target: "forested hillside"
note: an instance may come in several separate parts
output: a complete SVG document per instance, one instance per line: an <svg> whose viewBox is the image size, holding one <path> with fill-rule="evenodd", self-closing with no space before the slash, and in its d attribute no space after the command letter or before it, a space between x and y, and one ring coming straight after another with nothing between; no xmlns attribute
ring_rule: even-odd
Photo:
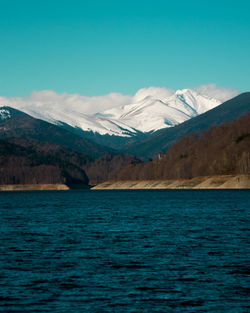
<svg viewBox="0 0 250 313"><path fill-rule="evenodd" d="M212 126L209 130L185 136L169 149L167 153L159 153L155 159L149 162L141 162L140 164L130 165L112 176L114 180L143 180L189 178L200 176L227 174L241 174L250 173L250 113L243 116L231 123L226 123L219 126Z"/></svg>
<svg viewBox="0 0 250 313"><path fill-rule="evenodd" d="M237 118L245 114L250 113L250 92L246 92L241 94L238 96L225 102L217 107L176 126L171 128L162 130L155 133L139 142L131 144L124 148L124 151L135 155L139 157L152 158L156 156L160 151L164 153L168 151L176 142L186 135L204 130L208 130L211 126L234 121Z"/></svg>
<svg viewBox="0 0 250 313"><path fill-rule="evenodd" d="M106 153L110 153L114 152L114 150L101 145L97 144L92 141L85 138L80 137L77 135L56 125L37 119L22 112L18 110L12 108L6 107L2 107L0 110L4 111L7 113L5 118L1 119L0 117L0 139L7 140L10 138L21 138L29 140L31 139L36 141L60 145L65 146L72 150L76 151L82 154L95 158L99 157Z"/></svg>
<svg viewBox="0 0 250 313"><path fill-rule="evenodd" d="M72 186L72 185L81 184L88 185L88 178L81 165L85 164L88 161L86 157L79 158L78 154L66 148L47 143L39 143L35 141L29 141L17 139L8 140L8 142L0 139L0 184L64 184ZM80 162L83 164L76 164Z"/></svg>
<svg viewBox="0 0 250 313"><path fill-rule="evenodd" d="M47 142L39 142L33 139L15 138L8 138L8 140L0 140L0 185L11 184L65 184L72 187L80 184L91 185L108 180L113 174L113 172L118 172L129 164L139 162L133 156L114 154L106 154L95 160L88 156L82 154L63 146L54 144Z"/></svg>

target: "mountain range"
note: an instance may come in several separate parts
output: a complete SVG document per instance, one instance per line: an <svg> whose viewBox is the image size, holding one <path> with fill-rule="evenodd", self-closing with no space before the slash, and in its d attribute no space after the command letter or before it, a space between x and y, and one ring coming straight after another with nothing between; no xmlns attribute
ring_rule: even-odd
<svg viewBox="0 0 250 313"><path fill-rule="evenodd" d="M132 143L126 146L123 151L138 156L136 157L152 158L160 152L165 152L174 144L185 135L192 133L197 133L201 131L206 130L213 126L226 122L230 122L245 114L250 112L250 91L239 95L206 112L184 122L174 127L161 130L152 134L148 137L134 143Z"/></svg>
<svg viewBox="0 0 250 313"><path fill-rule="evenodd" d="M250 174L250 112L237 118L230 122L224 122L218 126L214 126L209 129L196 133L190 133L184 136L174 144L171 147L166 153L160 153L152 160L148 162L142 162L135 164L130 164L114 174L112 181L142 181L153 180L155 181L173 179L190 179L204 176L229 175L241 174L245 175Z"/></svg>
<svg viewBox="0 0 250 313"><path fill-rule="evenodd" d="M30 182L43 183L66 183L71 185L80 184L95 184L103 181L109 179L111 172L136 161L135 157L116 153L113 149L98 144L90 140L80 137L72 132L61 127L33 117L18 110L8 107L2 107L0 110L0 184L14 184L12 183L26 184Z"/></svg>
<svg viewBox="0 0 250 313"><path fill-rule="evenodd" d="M114 152L112 149L101 145L99 145L94 142L76 135L72 132L68 130L53 124L40 119L35 118L19 110L13 108L7 107L0 107L0 139L13 138L22 138L30 140L36 140L40 142L48 142L52 144L56 144L61 145L93 158L96 158L106 153Z"/></svg>
<svg viewBox="0 0 250 313"><path fill-rule="evenodd" d="M10 105L34 117L63 127L68 126L84 132L91 132L102 135L110 135L122 137L132 137L141 133L149 133L157 130L174 126L209 110L221 104L220 100L203 95L194 90L188 89L178 90L173 94L169 95L169 93L161 89L152 87L139 90L132 99L130 103L122 106L92 114L86 114L84 107L80 106L75 107L62 104L59 106L51 104L52 105L32 105L32 103L28 102L18 106L14 103Z"/></svg>
<svg viewBox="0 0 250 313"><path fill-rule="evenodd" d="M167 96L164 91L146 89L138 92L131 103L93 115L85 115L68 109L62 112L55 110L45 110L41 107L34 106L35 110L29 105L21 111L9 106L0 106L0 184L25 183L33 182L40 183L85 184L96 184L114 177L119 177L119 173L125 173L127 168L134 168L139 169L145 167L140 161L154 158L161 152L165 153L181 139L187 135L197 133L197 140L202 136L202 132L214 126L227 122L232 122L243 115L250 112L250 92L243 93L221 104L220 100L204 96L193 90L186 89ZM98 125L92 121L99 121L100 128L85 128L86 116L91 125ZM241 153L248 153L245 140ZM189 148L189 140L184 141L186 146L184 150ZM249 119L245 119L243 123L248 124ZM216 141L216 136L208 137ZM235 133L236 139L240 136ZM113 132L116 127L117 133Z"/></svg>

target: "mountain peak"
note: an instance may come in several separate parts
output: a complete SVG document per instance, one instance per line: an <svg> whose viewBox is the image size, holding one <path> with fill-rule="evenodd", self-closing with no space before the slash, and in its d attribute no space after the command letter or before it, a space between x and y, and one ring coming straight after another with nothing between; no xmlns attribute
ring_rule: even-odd
<svg viewBox="0 0 250 313"><path fill-rule="evenodd" d="M132 137L136 134L141 132L146 133L177 125L189 119L207 111L219 105L222 101L211 98L193 89L180 89L176 91L161 87L150 87L141 89L129 100L131 101L108 110L100 110L99 114L89 114L85 112L84 107L74 103L74 96L69 103L51 103L43 105L37 105L32 102L25 104L24 99L22 103L22 110L26 113L36 118L61 126L67 125L84 131L91 132L102 135L111 135L123 137ZM3 119L9 118L12 114L7 113L6 109L3 109L0 118ZM46 98L54 95L45 91ZM13 106L17 105L14 102Z"/></svg>
<svg viewBox="0 0 250 313"><path fill-rule="evenodd" d="M182 89L176 90L175 95L187 95L187 94L195 96L199 95L196 91L188 88L184 88L186 89Z"/></svg>
<svg viewBox="0 0 250 313"><path fill-rule="evenodd" d="M174 90L165 88L163 87L149 87L147 88L143 88L138 91L133 98L133 102L138 102L148 97L152 98L156 98L162 100L163 100L174 94Z"/></svg>

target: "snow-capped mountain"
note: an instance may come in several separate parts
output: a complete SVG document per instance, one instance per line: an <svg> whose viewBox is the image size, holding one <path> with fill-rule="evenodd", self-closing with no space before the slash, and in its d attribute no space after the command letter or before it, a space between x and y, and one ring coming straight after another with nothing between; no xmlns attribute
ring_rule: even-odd
<svg viewBox="0 0 250 313"><path fill-rule="evenodd" d="M174 126L211 109L221 104L221 100L209 97L190 89L186 89L174 91L169 89L161 88L151 87L139 90L130 100L128 104L123 105L107 110L100 111L94 114L86 114L83 105L66 105L59 103L47 102L45 105L30 101L26 103L23 97L21 104L16 99L7 103L3 103L4 99L0 99L0 104L9 106L20 110L32 116L57 125L64 125L66 124L84 131L94 132L103 135L107 134L124 137L130 137L140 132L146 133L155 131L164 128ZM6 117L6 112L2 111L0 118L2 119Z"/></svg>
<svg viewBox="0 0 250 313"><path fill-rule="evenodd" d="M102 135L106 134L126 137L136 133L137 131L128 125L124 124L122 121L110 118L108 118L101 114L90 115L82 113L66 108L65 110L61 111L54 110L50 112L42 110L44 109L33 111L25 110L25 112L36 118L44 120L57 125L67 124L73 127L78 128L84 131L90 131L98 133Z"/></svg>
<svg viewBox="0 0 250 313"><path fill-rule="evenodd" d="M145 132L155 131L164 128L173 126L181 123L189 119L207 111L222 103L218 100L200 95L195 91L188 89L181 90L177 90L172 96L152 95L146 90L143 95L139 91L139 97L136 93L133 103L126 105L121 108L114 109L104 112L114 119L124 122L123 123L140 131Z"/></svg>

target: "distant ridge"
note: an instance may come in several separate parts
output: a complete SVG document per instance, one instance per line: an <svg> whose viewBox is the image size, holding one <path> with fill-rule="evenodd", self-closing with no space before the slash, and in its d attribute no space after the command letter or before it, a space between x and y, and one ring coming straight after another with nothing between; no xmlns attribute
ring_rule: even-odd
<svg viewBox="0 0 250 313"><path fill-rule="evenodd" d="M36 140L40 142L48 142L54 144L62 145L80 153L94 158L99 157L106 153L110 153L114 152L114 150L98 144L92 141L85 138L80 137L72 132L50 123L33 117L21 111L7 106L2 106L4 107L0 107L0 138L5 139L14 137L19 138Z"/></svg>
<svg viewBox="0 0 250 313"><path fill-rule="evenodd" d="M93 132L94 134L116 136L126 138L130 138L142 133L148 133L156 131L163 128L174 126L215 107L221 104L221 100L207 96L191 89L185 89L169 92L156 87L147 88L141 89L133 96L128 104L117 106L115 108L107 110L104 105L102 110L93 114L86 112L86 107L74 101L70 104L66 104L59 100L55 103L38 104L34 98L34 102L23 99L21 103L15 102L9 102L9 106L19 109L28 114L34 117L62 127L71 127L83 132Z"/></svg>
<svg viewBox="0 0 250 313"><path fill-rule="evenodd" d="M161 152L165 152L175 143L182 137L188 134L201 131L209 128L214 125L218 125L224 122L230 122L244 114L250 112L250 92L246 92L239 95L232 99L227 101L220 105L214 108L181 124L174 127L158 131L158 132L153 134L149 137L138 142L127 146L122 151L129 153L136 155L137 157L150 158L154 157L157 153Z"/></svg>
<svg viewBox="0 0 250 313"><path fill-rule="evenodd" d="M75 185L82 184L87 185L87 183L94 184L107 180L112 172L126 166L132 162L138 161L132 156L124 155L120 155L111 149L88 140L58 126L32 117L27 114L15 109L6 106L0 108L0 184L6 185L35 184L60 184Z"/></svg>
<svg viewBox="0 0 250 313"><path fill-rule="evenodd" d="M198 177L224 175L250 175L250 113L247 113L229 123L223 123L218 126L212 126L209 130L187 135L183 137L176 143L165 153L158 154L152 161L133 164L129 165L118 172L113 176L112 180L116 182L119 181L145 181L150 180L154 181L184 179L192 179Z"/></svg>

